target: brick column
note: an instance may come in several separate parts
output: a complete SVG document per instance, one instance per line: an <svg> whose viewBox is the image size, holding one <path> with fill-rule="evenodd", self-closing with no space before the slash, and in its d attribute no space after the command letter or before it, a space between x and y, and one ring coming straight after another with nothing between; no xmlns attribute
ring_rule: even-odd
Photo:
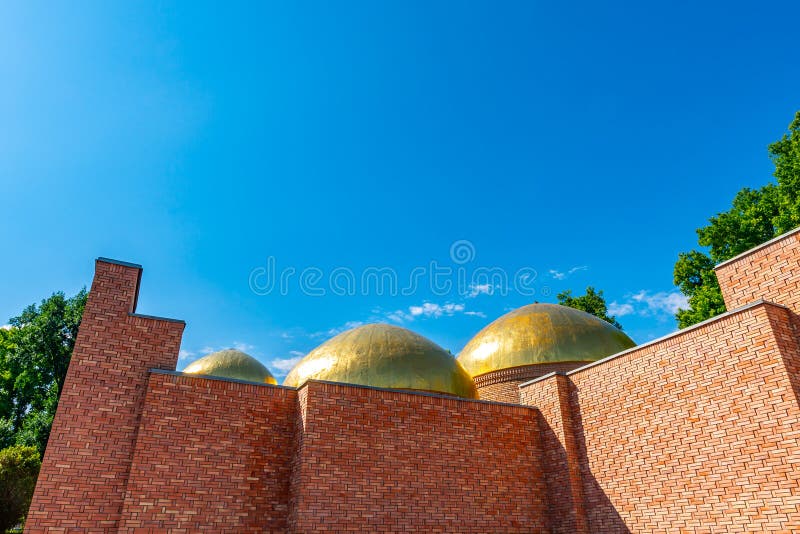
<svg viewBox="0 0 800 534"><path fill-rule="evenodd" d="M26 532L116 532L127 481L149 368L175 369L184 325L184 322L137 315L135 311L142 266L100 258L96 263L96 270L58 407L26 524Z"/></svg>
<svg viewBox="0 0 800 534"><path fill-rule="evenodd" d="M552 533L573 533L580 534L589 532L586 516L581 471L581 450L576 428L577 399L573 398L574 386L565 374L555 372L520 386L520 403L537 407L539 411L539 420L542 437L544 472L547 483L549 503L549 526Z"/></svg>

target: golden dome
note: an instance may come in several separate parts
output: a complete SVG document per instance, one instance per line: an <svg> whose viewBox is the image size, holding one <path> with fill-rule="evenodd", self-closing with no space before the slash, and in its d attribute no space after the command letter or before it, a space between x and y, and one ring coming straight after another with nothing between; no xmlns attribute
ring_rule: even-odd
<svg viewBox="0 0 800 534"><path fill-rule="evenodd" d="M501 369L536 364L578 362L592 362L634 346L634 342L620 330L605 321L585 312L572 308L554 304L540 304L536 303L519 308L499 318L480 331L464 348L457 359L473 377Z"/></svg>
<svg viewBox="0 0 800 534"><path fill-rule="evenodd" d="M428 339L404 328L385 324L370 324L346 331L325 342L305 356L286 377L284 385L298 387L307 381L313 379L395 389L428 391L448 394L466 398L477 398L477 391L473 380L452 355Z"/></svg>
<svg viewBox="0 0 800 534"><path fill-rule="evenodd" d="M189 364L183 371L184 373L201 375L205 375L271 384L277 384L276 380L269 370L257 360L243 352L233 349L226 349L205 356Z"/></svg>

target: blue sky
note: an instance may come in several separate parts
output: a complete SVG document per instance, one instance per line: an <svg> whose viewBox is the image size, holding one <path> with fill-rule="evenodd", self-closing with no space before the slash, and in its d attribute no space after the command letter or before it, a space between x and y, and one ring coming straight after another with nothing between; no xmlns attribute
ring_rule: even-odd
<svg viewBox="0 0 800 534"><path fill-rule="evenodd" d="M0 271L0 320L59 289L71 294L91 282L94 257L107 256L145 265L139 312L187 320L180 367L207 350L239 345L283 376L294 359L341 329L367 321L392 321L422 333L455 353L484 325L512 308L534 301L554 301L556 292L593 285L604 290L628 333L639 343L675 330L672 312L681 301L671 282L677 252L695 247L695 228L728 205L738 188L766 183L773 172L765 147L783 133L800 103L796 26L800 4L706 3L376 2L216 4L192 1L175 3L5 2L0 9L0 227L4 241ZM491 266L510 279L522 272L527 292L489 290L474 274ZM370 268L390 268L400 287L337 289L346 280L362 281ZM285 291L264 289L271 261L277 274L295 271ZM430 287L431 264L451 271L452 290ZM405 286L419 268L426 272L415 287Z"/></svg>

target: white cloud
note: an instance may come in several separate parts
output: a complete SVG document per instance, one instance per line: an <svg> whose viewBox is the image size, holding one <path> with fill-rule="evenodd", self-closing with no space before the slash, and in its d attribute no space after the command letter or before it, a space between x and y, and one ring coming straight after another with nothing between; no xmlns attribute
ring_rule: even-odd
<svg viewBox="0 0 800 534"><path fill-rule="evenodd" d="M656 314L663 313L675 314L680 309L684 309L688 308L688 300L686 296L677 291L651 293L646 290L642 290L631 297L635 302L646 305L645 314L652 313Z"/></svg>
<svg viewBox="0 0 800 534"><path fill-rule="evenodd" d="M609 315L620 317L635 314L646 317L650 316L664 319L668 316L672 316L676 314L679 309L684 309L688 308L688 302L686 296L675 290L671 291L666 291L652 292L648 290L641 290L629 296L622 302L614 301L609 304L608 309Z"/></svg>
<svg viewBox="0 0 800 534"><path fill-rule="evenodd" d="M483 312L471 310L467 310L465 304L461 303L447 303L441 304L429 302L425 302L421 304L409 306L406 311L402 309L387 312L377 309L372 311L379 313L379 316L372 318L376 321L385 320L398 324L402 324L412 322L417 319L422 319L448 317L454 316L460 314L471 316L486 317Z"/></svg>
<svg viewBox="0 0 800 534"><path fill-rule="evenodd" d="M459 312L463 312L465 307L464 304L458 304L448 303L441 305L434 303L426 302L419 306L413 306L409 307L409 311L413 317L421 316L438 318L444 315L451 316Z"/></svg>
<svg viewBox="0 0 800 534"><path fill-rule="evenodd" d="M306 335L313 339L334 336L347 330L361 326L368 323L375 323L387 321L396 324L404 324L412 322L418 319L449 317L459 314L471 316L486 317L484 313L480 311L467 310L465 304L448 302L443 304L425 302L419 305L413 305L405 309L387 311L378 307L371 309L372 315L365 321L350 321L341 326L308 334Z"/></svg>
<svg viewBox="0 0 800 534"><path fill-rule="evenodd" d="M614 301L609 304L608 309L608 314L612 316L620 317L634 313L634 308L632 304L628 303L619 303Z"/></svg>
<svg viewBox="0 0 800 534"><path fill-rule="evenodd" d="M470 286L470 291L468 295L467 294L468 298L474 298L481 294L492 295L494 291L494 287L490 284L475 284Z"/></svg>
<svg viewBox="0 0 800 534"><path fill-rule="evenodd" d="M572 267L565 272L554 269L550 269L549 273L554 279L559 280L563 280L567 278L573 274L579 271L583 271L588 270L588 265L581 265Z"/></svg>
<svg viewBox="0 0 800 534"><path fill-rule="evenodd" d="M308 334L308 337L313 338L327 337L331 337L350 329L356 328L365 324L363 321L348 321L343 325L326 330L322 331L319 331Z"/></svg>
<svg viewBox="0 0 800 534"><path fill-rule="evenodd" d="M237 350L248 353L256 347L250 344L238 341L234 341L232 345L228 345L222 348L216 348L212 346L205 346L195 352L182 349L179 353L179 359L182 360L192 357L198 354L202 356L208 355L230 347L232 347Z"/></svg>
<svg viewBox="0 0 800 534"><path fill-rule="evenodd" d="M268 367L269 369L279 375L284 375L293 369L296 364L305 356L301 353L290 358L278 359L274 359L269 362ZM293 351L290 353L294 354L298 351Z"/></svg>
<svg viewBox="0 0 800 534"><path fill-rule="evenodd" d="M255 346L247 343L236 341L234 341L233 346L236 350L247 353L247 352L252 351L255 347Z"/></svg>
<svg viewBox="0 0 800 534"><path fill-rule="evenodd" d="M333 336L348 330L354 329L364 325L365 323L362 321L348 321L343 325L339 327L329 329L326 334Z"/></svg>
<svg viewBox="0 0 800 534"><path fill-rule="evenodd" d="M10 330L14 327L11 326L13 325L7 324L0 326L0 329L5 330Z"/></svg>
<svg viewBox="0 0 800 534"><path fill-rule="evenodd" d="M386 319L392 322L401 324L408 321L413 321L414 317L410 314L402 310L395 310L397 311L389 312L385 315Z"/></svg>

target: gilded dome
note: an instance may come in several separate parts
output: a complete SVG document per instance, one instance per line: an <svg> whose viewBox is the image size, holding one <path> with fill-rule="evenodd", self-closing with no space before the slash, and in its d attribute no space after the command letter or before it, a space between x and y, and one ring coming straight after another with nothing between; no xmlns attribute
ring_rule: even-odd
<svg viewBox="0 0 800 534"><path fill-rule="evenodd" d="M395 389L437 392L468 398L477 398L477 391L473 380L452 355L428 339L404 328L385 324L370 324L346 331L330 339L307 354L286 377L284 385L298 387L307 381L313 379Z"/></svg>
<svg viewBox="0 0 800 534"><path fill-rule="evenodd" d="M185 373L221 377L270 384L277 384L276 380L267 368L257 360L243 352L233 349L226 349L208 355L192 362L182 371Z"/></svg>
<svg viewBox="0 0 800 534"><path fill-rule="evenodd" d="M635 346L634 342L623 332L607 322L583 311L555 304L540 304L536 303L519 308L499 318L480 331L464 348L457 359L473 377L501 369L535 364L595 361Z"/></svg>

